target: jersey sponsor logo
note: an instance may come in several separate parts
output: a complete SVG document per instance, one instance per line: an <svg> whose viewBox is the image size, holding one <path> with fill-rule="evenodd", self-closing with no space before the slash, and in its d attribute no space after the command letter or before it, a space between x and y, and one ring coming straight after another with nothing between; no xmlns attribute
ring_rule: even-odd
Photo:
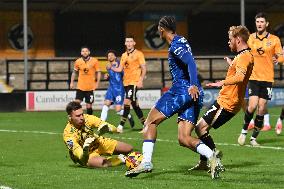
<svg viewBox="0 0 284 189"><path fill-rule="evenodd" d="M174 50L174 54L178 55L176 56L181 55L179 54L183 52L183 48L182 47L178 47L178 48Z"/></svg>
<svg viewBox="0 0 284 189"><path fill-rule="evenodd" d="M258 48L257 47L257 51L259 55L262 55L266 52L262 49L262 47Z"/></svg>
<svg viewBox="0 0 284 189"><path fill-rule="evenodd" d="M84 68L83 70L85 74L86 72L86 75L89 71L89 69L88 68Z"/></svg>
<svg viewBox="0 0 284 189"><path fill-rule="evenodd" d="M67 140L67 145L68 149L72 149L74 145L73 141L74 140L71 139Z"/></svg>

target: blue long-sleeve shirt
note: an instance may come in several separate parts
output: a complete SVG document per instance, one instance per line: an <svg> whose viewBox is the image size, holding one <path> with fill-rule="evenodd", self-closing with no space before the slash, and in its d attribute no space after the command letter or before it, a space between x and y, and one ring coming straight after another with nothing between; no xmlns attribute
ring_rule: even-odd
<svg viewBox="0 0 284 189"><path fill-rule="evenodd" d="M180 92L182 93L187 92L188 88L193 85L197 86L201 91L203 89L202 88L197 76L197 69L195 61L192 54L190 46L186 39L184 37L176 35L170 45L169 50L169 56L168 60L171 74L173 82L173 87L175 88L176 92Z"/></svg>

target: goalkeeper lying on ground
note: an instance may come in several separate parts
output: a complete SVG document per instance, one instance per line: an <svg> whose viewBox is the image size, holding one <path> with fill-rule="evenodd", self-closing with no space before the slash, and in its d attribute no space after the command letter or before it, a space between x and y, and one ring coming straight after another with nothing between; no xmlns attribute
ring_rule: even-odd
<svg viewBox="0 0 284 189"><path fill-rule="evenodd" d="M107 132L117 132L116 127L108 123L101 120L97 117L92 115L83 114L83 110L81 104L74 101L67 104L66 111L69 119L67 124L64 130L63 138L66 145L69 151L70 156L74 163L78 163L83 166L94 168L104 167L115 166L119 165L125 162L124 155L112 156L114 154L127 154L132 151L133 147L126 143L122 142L109 138L104 138L102 135Z"/></svg>

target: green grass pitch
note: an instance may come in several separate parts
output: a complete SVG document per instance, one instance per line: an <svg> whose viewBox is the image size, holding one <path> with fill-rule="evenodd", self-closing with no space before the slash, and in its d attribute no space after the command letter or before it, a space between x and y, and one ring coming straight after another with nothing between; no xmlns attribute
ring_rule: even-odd
<svg viewBox="0 0 284 189"><path fill-rule="evenodd" d="M271 121L273 130L260 133L258 141L264 148L254 148L247 146L239 147L236 142L242 126L243 113L241 112L225 125L217 130L211 130L211 134L214 138L218 148L224 152L223 163L227 170L221 174L221 179L212 180L208 173L200 171L187 172L187 169L194 165L198 160L199 156L190 150L179 146L177 140L176 116L160 124L158 131L158 136L153 157L154 169L152 173L142 174L132 179L124 177L125 166L114 167L101 169L89 169L75 166L69 158L62 139L62 132L65 126L67 117L65 112L34 112L12 113L0 113L0 188L7 187L21 189L46 188L55 189L74 188L78 189L97 188L141 189L182 188L210 189L215 188L234 189L253 189L284 188L284 134L276 136L273 128L281 108L277 107L269 110L271 114ZM141 151L142 137L137 131L141 126L136 118L136 130L131 130L127 124L123 134L113 134L107 136L132 144L136 150ZM119 121L119 117L111 110L108 121L116 125ZM99 115L100 111L94 114Z"/></svg>

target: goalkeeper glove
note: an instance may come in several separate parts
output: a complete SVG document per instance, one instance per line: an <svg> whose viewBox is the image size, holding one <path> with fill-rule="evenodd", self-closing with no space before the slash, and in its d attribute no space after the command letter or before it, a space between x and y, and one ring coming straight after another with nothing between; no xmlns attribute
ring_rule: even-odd
<svg viewBox="0 0 284 189"><path fill-rule="evenodd" d="M98 135L101 136L105 134L106 133L112 132L111 131L111 129L108 124L102 124L98 129Z"/></svg>
<svg viewBox="0 0 284 189"><path fill-rule="evenodd" d="M93 137L89 137L91 138L87 138L84 143L83 145L83 149L84 151L88 151L89 147L92 142L95 142L93 141L97 138Z"/></svg>

